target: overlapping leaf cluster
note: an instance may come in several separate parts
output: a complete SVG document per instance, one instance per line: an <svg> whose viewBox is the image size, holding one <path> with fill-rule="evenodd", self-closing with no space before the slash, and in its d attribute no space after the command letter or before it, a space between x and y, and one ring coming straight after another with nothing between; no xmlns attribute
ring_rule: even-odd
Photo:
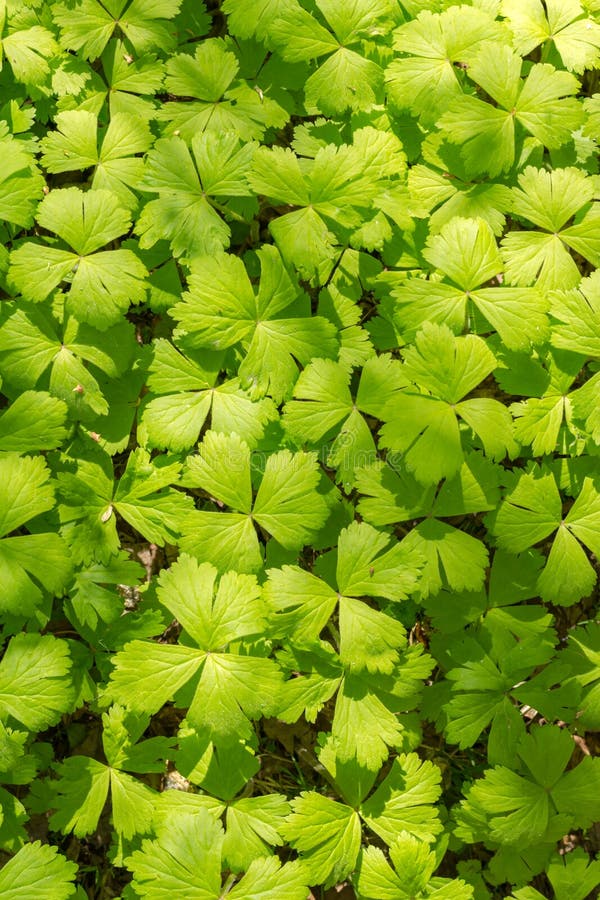
<svg viewBox="0 0 600 900"><path fill-rule="evenodd" d="M3 657L0 662L0 890L3 897L306 899L345 882L361 900L586 899L600 882L593 827L600 817L600 636L597 578L600 549L600 100L600 4L595 0L222 0L0 0L0 566Z"/></svg>

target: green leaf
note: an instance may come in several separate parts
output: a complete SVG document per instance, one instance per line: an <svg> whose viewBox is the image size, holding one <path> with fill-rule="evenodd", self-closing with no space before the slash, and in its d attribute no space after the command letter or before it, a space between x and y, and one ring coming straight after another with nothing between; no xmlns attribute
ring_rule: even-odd
<svg viewBox="0 0 600 900"><path fill-rule="evenodd" d="M555 820L561 832L576 822L581 828L597 814L598 803L594 792L600 773L593 759L588 758L571 770L564 772L574 748L573 740L569 733L554 726L548 726L533 732L522 739L518 752L524 766L524 775L518 774L502 766L487 770L483 778L475 782L468 794L467 805L489 817L490 834L493 840L510 845L539 843L547 832L551 835Z"/></svg>
<svg viewBox="0 0 600 900"><path fill-rule="evenodd" d="M600 258L595 223L598 215L595 206L588 206L594 195L593 182L581 170L571 167L550 172L529 166L519 177L520 188L513 189L515 214L545 231L511 231L503 240L501 246L505 262L506 276L510 283L521 286L529 285L535 281L540 290L563 290L577 287L581 275L568 249L574 250L596 265ZM574 214L578 214L574 224L564 227Z"/></svg>
<svg viewBox="0 0 600 900"><path fill-rule="evenodd" d="M255 35L259 40L263 40L268 34L272 22L278 17L281 12L294 6L294 0L260 0L256 3L252 0L226 0L223 4L223 11L228 15L228 25L231 33L243 38L248 38Z"/></svg>
<svg viewBox="0 0 600 900"><path fill-rule="evenodd" d="M495 107L471 95L461 95L453 98L437 124L442 128L452 142L459 144L467 172L471 175L487 174L493 178L512 168L516 155L515 138L515 121L547 147L556 148L567 142L582 121L582 107L572 95L577 94L579 83L576 78L545 63L534 65L529 71L525 81L520 80L522 58L508 46L482 42L468 68L469 77L481 86L499 105Z"/></svg>
<svg viewBox="0 0 600 900"><path fill-rule="evenodd" d="M146 268L130 249L100 250L129 229L132 221L114 193L102 190L83 193L77 188L66 188L49 193L41 203L36 218L41 226L59 235L72 250L65 250L27 241L11 254L9 277L26 298L35 302L43 301L64 281L70 282L67 304L77 319L104 330L116 323L131 304L141 303L145 297ZM44 277L39 278L40 269L44 270Z"/></svg>
<svg viewBox="0 0 600 900"><path fill-rule="evenodd" d="M112 808L112 821L116 831L129 840L137 833L148 833L151 829L154 800L153 793L148 786L124 773L88 757L76 756L64 760L59 769L59 778L54 789L56 798L52 801L57 810L51 817L51 825L65 834L72 832L77 836L82 837L95 831L104 806L110 792Z"/></svg>
<svg viewBox="0 0 600 900"><path fill-rule="evenodd" d="M322 0L319 9L332 32L298 4L286 4L269 29L268 36L285 61L296 62L328 57L306 81L305 90L306 106L328 115L340 114L349 108L355 111L369 109L381 98L383 84L383 71L379 64L365 53L363 41L384 33L391 23L388 16L391 11L390 4L373 5L369 0L359 0L350 8L336 0Z"/></svg>
<svg viewBox="0 0 600 900"><path fill-rule="evenodd" d="M289 11L284 8L283 13L275 22L275 40L281 45L281 49L289 62L295 62L314 59L326 54L333 52L337 49L338 43L333 35L306 10L302 9L298 3L290 6ZM294 34L293 39L289 40L290 33ZM287 44L284 42L288 38Z"/></svg>
<svg viewBox="0 0 600 900"><path fill-rule="evenodd" d="M54 491L50 481L50 474L42 457L21 459L16 453L0 457L0 535L14 531L30 519L51 508L54 504Z"/></svg>
<svg viewBox="0 0 600 900"><path fill-rule="evenodd" d="M26 757L25 750L25 745L28 736L27 732L15 730L9 727L0 722L0 769L3 774L9 772L13 769L18 761L24 762Z"/></svg>
<svg viewBox="0 0 600 900"><path fill-rule="evenodd" d="M323 359L315 359L304 369L295 385L293 399L286 404L282 420L284 429L298 447L307 442L324 448L330 443L327 464L337 469L337 480L352 485L355 465L364 465L367 460L375 456L375 445L364 415L381 415L389 399L406 384L398 362L386 356L372 357L365 362L354 402L348 386L351 374L342 364Z"/></svg>
<svg viewBox="0 0 600 900"><path fill-rule="evenodd" d="M15 400L0 416L0 450L22 452L56 448L61 444L67 433L65 422L67 414L66 404L43 391L26 391L18 396Z"/></svg>
<svg viewBox="0 0 600 900"><path fill-rule="evenodd" d="M539 399L533 398L513 405L511 410L515 419L515 436L522 445L531 445L533 453L537 456L552 453L556 447L565 411L565 399L562 394L552 394Z"/></svg>
<svg viewBox="0 0 600 900"><path fill-rule="evenodd" d="M596 576L579 541L594 553L599 549L595 531L597 518L600 512L600 496L592 479L586 477L578 497L566 516L562 517L562 504L554 476L537 472L522 474L493 519L493 532L497 537L499 546L512 552L520 552L556 532L545 568L538 580L538 587L545 601L570 605L590 593L596 581Z"/></svg>
<svg viewBox="0 0 600 900"><path fill-rule="evenodd" d="M499 615L506 607L518 604L537 595L536 583L543 563L543 556L536 550L527 551L517 556L496 549L490 569L487 593L483 591L473 592L455 592L443 591L436 597L427 598L425 605L439 630L452 634L469 624L479 621L481 616L486 615L486 621L498 620ZM515 623L511 620L510 627L514 627Z"/></svg>
<svg viewBox="0 0 600 900"><path fill-rule="evenodd" d="M383 553L388 543L388 538L365 523L354 522L340 533L336 580L338 592L315 576L295 566L285 566L281 569L269 569L264 599L278 612L275 624L301 643L314 641L326 625L339 601L339 653L342 664L352 671L367 669L372 672L391 672L399 658L398 649L406 645L404 628L397 621L362 602L363 595L386 597L393 600L403 599L416 587L421 560L418 552L408 553L403 545L399 544Z"/></svg>
<svg viewBox="0 0 600 900"><path fill-rule="evenodd" d="M213 599L217 574L216 569L207 563L199 564L184 553L170 569L163 572L159 579L158 596L161 603L167 608L199 646L207 650L215 650L241 637L258 636L263 632L265 613L260 592L255 576L229 572L222 576Z"/></svg>
<svg viewBox="0 0 600 900"><path fill-rule="evenodd" d="M435 496L435 489L424 487L402 466L384 462L380 460L357 470L356 477L356 486L361 495L358 507L359 514L368 522L376 526L383 526L405 521L425 515L429 512Z"/></svg>
<svg viewBox="0 0 600 900"><path fill-rule="evenodd" d="M146 447L166 449L179 452L190 449L196 441L211 408L211 401L214 397L213 391L209 390L200 392L190 392L151 398L144 407L139 420L138 438L142 446Z"/></svg>
<svg viewBox="0 0 600 900"><path fill-rule="evenodd" d="M81 51L85 58L93 59L101 55L115 28L119 28L138 53L153 47L170 48L173 44L172 32L167 21L177 15L182 0L133 0L128 5L127 0L112 0L102 3L97 0L79 0L74 8L70 3L57 3L53 9L53 17L60 29L62 46L70 50Z"/></svg>
<svg viewBox="0 0 600 900"><path fill-rule="evenodd" d="M302 207L273 220L270 229L285 261L294 264L307 279L333 268L335 233L358 226L374 200L385 187L390 176L398 172L398 157L402 152L398 141L392 136L367 127L355 131L353 144L329 145L319 148L313 160L301 160L288 148L258 148L249 180L253 190L280 204Z"/></svg>
<svg viewBox="0 0 600 900"><path fill-rule="evenodd" d="M179 544L184 551L203 559L207 559L223 573L235 565L239 571L253 573L259 571L263 563L263 558L255 527L249 514L206 511L202 510L190 513L185 519Z"/></svg>
<svg viewBox="0 0 600 900"><path fill-rule="evenodd" d="M521 90L516 103L517 111L515 117L523 127L547 147L552 148L560 146L570 139L572 133L582 122L581 106L573 96L579 91L579 81L568 73L555 70L552 66L543 63L532 67ZM556 115L560 116L560 127L556 125Z"/></svg>
<svg viewBox="0 0 600 900"><path fill-rule="evenodd" d="M554 889L557 900L582 900L597 887L600 882L600 863L597 859L591 862L582 848L575 848L572 852L563 857L557 855L552 858L547 870L548 877Z"/></svg>
<svg viewBox="0 0 600 900"><path fill-rule="evenodd" d="M443 484L435 501L435 489L423 487L401 467L393 468L389 465L377 464L358 471L357 487L365 496L359 500L358 511L368 521L379 526L412 520L424 516L428 517L409 532L403 543L408 548L414 549L425 557L425 564L419 583L419 594L424 597L438 592L445 581L456 590L476 590L482 585L487 564L487 551L483 543L471 535L437 519L430 519L431 515L448 516L461 515L494 509L498 500L498 475L494 466L475 452L468 456L456 476Z"/></svg>
<svg viewBox="0 0 600 900"><path fill-rule="evenodd" d="M20 389L48 386L51 393L67 404L73 418L89 420L90 416L107 414L109 409L96 368L112 379L122 375L127 368L135 349L134 332L131 324L122 321L101 332L70 317L65 317L62 326L42 307L21 303L16 308L11 309L0 329L0 349L2 353L0 371L9 383Z"/></svg>
<svg viewBox="0 0 600 900"><path fill-rule="evenodd" d="M249 515L252 508L251 459L250 447L235 434L229 436L209 431L199 446L199 453L188 459L185 480L190 485L204 490L221 503Z"/></svg>
<svg viewBox="0 0 600 900"><path fill-rule="evenodd" d="M170 818L168 828L162 828L158 840L142 842L142 850L136 850L126 861L134 876L133 886L139 896L160 900L168 900L175 892L183 890L192 900L217 900L222 896L221 879L221 858L224 837L221 825L206 809L199 809L192 815L188 814ZM253 861L246 873L228 893L234 900L304 900L308 891L304 870L295 862L282 864L274 856Z"/></svg>
<svg viewBox="0 0 600 900"><path fill-rule="evenodd" d="M111 767L141 773L164 772L165 759L172 747L172 740L164 737L154 737L139 741L147 728L150 720L148 715L134 715L117 705L113 705L102 717L103 730L102 735L103 746L107 761Z"/></svg>
<svg viewBox="0 0 600 900"><path fill-rule="evenodd" d="M473 745L483 730L491 724L488 748L490 762L508 765L512 763L518 742L525 734L522 720L510 698L519 698L521 686L537 667L548 662L554 651L553 643L536 635L529 638L520 636L516 644L512 635L506 637L486 651L484 647L485 637L480 642L472 643L467 639L462 648L462 664L448 671L447 677L452 683L452 697L443 710L448 722L445 727L449 740L464 748ZM486 619L486 625L492 626L495 621L494 616Z"/></svg>
<svg viewBox="0 0 600 900"><path fill-rule="evenodd" d="M424 327L415 341L416 347L407 349L404 355L404 373L411 381L449 403L455 403L476 387L494 369L495 361L493 355L482 340L471 334L457 339L445 328L431 325Z"/></svg>
<svg viewBox="0 0 600 900"><path fill-rule="evenodd" d="M381 430L381 446L402 454L403 462L420 483L427 485L457 474L464 458L457 416L461 416L481 439L487 453L495 460L516 451L516 446L510 433L511 423L506 409L495 400L459 401L493 370L496 364L494 356L482 339L472 335L456 338L446 326L426 323L415 338L415 344L405 351L404 374L423 392L401 391L389 402L383 414L385 424Z"/></svg>
<svg viewBox="0 0 600 900"><path fill-rule="evenodd" d="M319 481L319 473L316 455L307 453L294 454L285 450L271 456L267 461L264 474L254 502L253 515L259 525L272 534L275 539L286 548L295 549L307 541L310 535L319 529L325 522L328 511L324 497L316 491Z"/></svg>
<svg viewBox="0 0 600 900"><path fill-rule="evenodd" d="M209 39L198 44L193 57L187 53L176 54L168 61L168 86L171 93L183 96L191 96L204 99L210 103L217 103L230 85L239 69L239 64L234 54L226 49L224 42L216 39Z"/></svg>
<svg viewBox="0 0 600 900"><path fill-rule="evenodd" d="M582 688L582 698L578 705L578 719L584 727L596 730L600 721L600 689L598 683L600 668L600 629L596 623L590 623L586 626L580 626L570 631L567 646L560 654L559 659L565 661L569 667L571 674L569 680L574 679Z"/></svg>
<svg viewBox="0 0 600 900"><path fill-rule="evenodd" d="M6 648L0 667L0 713L5 720L8 715L33 731L40 731L58 722L63 713L70 709L73 698L72 682L69 676L71 661L67 642L48 635L41 636L33 633L23 633L12 638Z"/></svg>
<svg viewBox="0 0 600 900"><path fill-rule="evenodd" d="M358 855L361 839L360 819L358 813L349 807L311 791L302 793L292 803L292 812L283 829L284 836L293 848L299 852L301 860L305 861L311 873L311 879L328 887L345 879L354 869Z"/></svg>
<svg viewBox="0 0 600 900"><path fill-rule="evenodd" d="M386 416L388 420L381 432L381 445L385 448L403 454L407 467L422 484L432 484L444 477L452 476L458 470L463 459L458 426L454 412L445 405L431 398L406 392L400 403L396 403L388 412ZM434 454L436 446L444 452L436 458ZM408 430L412 421L412 430Z"/></svg>
<svg viewBox="0 0 600 900"><path fill-rule="evenodd" d="M399 659L398 649L405 646L405 631L402 625L388 615L373 609L360 600L342 596L339 601L340 660L349 671L366 670L373 673L390 673Z"/></svg>
<svg viewBox="0 0 600 900"><path fill-rule="evenodd" d="M146 121L155 116L156 104L151 98L162 87L164 75L163 65L152 52L132 59L126 43L118 39L111 39L102 54L102 65L108 88L101 96L102 101L107 100L111 114L123 113Z"/></svg>
<svg viewBox="0 0 600 900"><path fill-rule="evenodd" d="M504 37L500 27L488 13L481 9L453 6L439 14L424 10L415 18L398 27L394 34L394 47L400 53L385 70L391 105L421 117L425 123L433 123L453 98L460 96L461 90L454 63L470 64L482 41L497 39L502 45Z"/></svg>
<svg viewBox="0 0 600 900"><path fill-rule="evenodd" d="M261 634L264 614L259 599L260 594L254 577L231 572L222 576L214 601L213 596L217 571L207 563L200 565L185 555L160 580L159 599L182 623L197 647L163 645L134 640L114 657L115 668L108 689L109 697L137 713L156 711L198 672L187 716L190 723L204 729L217 740L231 739L234 735L249 738L251 733L249 719L275 711L279 698L281 675L275 663L259 655L243 655L223 651L231 642Z"/></svg>
<svg viewBox="0 0 600 900"><path fill-rule="evenodd" d="M359 765L376 772L388 755L388 747L401 747L404 739L404 727L398 715L418 702L423 678L427 678L433 664L431 658L421 653L421 648L408 648L403 654L391 674L348 673L344 678L337 697L331 734L332 744L341 763L355 761Z"/></svg>
<svg viewBox="0 0 600 900"><path fill-rule="evenodd" d="M390 855L395 869L392 869L381 850L372 846L364 848L360 854L358 868L353 880L361 897L373 900L401 900L409 896L416 898L432 897L441 900L466 900L473 897L473 889L460 879L430 878L437 865L436 854L431 851L428 844L414 837L407 832L400 832L390 847Z"/></svg>
<svg viewBox="0 0 600 900"><path fill-rule="evenodd" d="M16 900L25 896L24 891L29 892L30 896L43 896L49 900L65 900L75 894L76 888L72 882L77 871L76 864L68 860L53 847L36 841L25 845L0 869L0 889L7 900Z"/></svg>
<svg viewBox="0 0 600 900"><path fill-rule="evenodd" d="M582 279L577 289L553 292L551 296L551 313L558 323L553 326L551 339L553 346L594 357L600 356L600 283L595 270L589 277Z"/></svg>
<svg viewBox="0 0 600 900"><path fill-rule="evenodd" d="M508 18L514 37L515 50L525 57L536 47L542 45L556 50L566 68L580 73L596 64L600 50L600 27L592 18L584 18L584 9L578 0L550 0L544 5L538 0L527 0L523 3L512 0L503 0L501 6L502 14Z"/></svg>
<svg viewBox="0 0 600 900"><path fill-rule="evenodd" d="M228 434L235 432L253 448L263 435L266 427L277 417L276 407L270 398L251 399L248 393L241 388L239 377L212 387L213 376L194 361L200 354L190 351L184 356L169 342L160 338L154 344L154 359L150 366L147 384L158 396L151 396L144 406L138 422L138 439L143 445L164 448L177 452L190 449L197 440L205 421L210 417L211 430Z"/></svg>
<svg viewBox="0 0 600 900"><path fill-rule="evenodd" d="M223 849L224 858L228 867L237 872L242 871L250 866L254 861L268 856L272 845L280 845L284 843L282 833L285 818L289 815L290 807L282 794L270 794L266 796L241 798L230 805L227 811L226 822L227 827Z"/></svg>
<svg viewBox="0 0 600 900"><path fill-rule="evenodd" d="M111 789L112 819L116 832L128 841L137 834L145 834L151 831L151 825L155 802L153 791L145 784L125 773L111 769L110 774Z"/></svg>
<svg viewBox="0 0 600 900"><path fill-rule="evenodd" d="M356 760L357 764L376 772L388 756L390 747L401 745L402 739L402 728L396 717L378 695L377 687L355 676L350 680L346 679L337 697L332 732L332 738L337 755L342 762Z"/></svg>
<svg viewBox="0 0 600 900"><path fill-rule="evenodd" d="M268 457L260 485L253 502L249 446L235 434L228 436L208 431L197 455L189 458L185 478L186 485L201 488L221 505L233 506L235 513L196 511L187 516L181 547L203 559L208 558L223 571L235 565L248 571L256 571L261 565L261 553L254 522L287 549L298 550L326 521L328 514L327 500L316 490L320 479L316 454L282 450ZM228 463L223 467L224 458Z"/></svg>
<svg viewBox="0 0 600 900"><path fill-rule="evenodd" d="M238 370L242 387L248 388L253 400L268 394L277 402L289 394L298 375L297 361L305 366L315 354L328 358L335 357L338 347L335 327L321 316L310 317L308 299L291 279L278 252L268 245L260 249L261 277L258 293L254 291L244 265L239 258L231 254L197 260L189 280L190 290L171 312L180 325L175 335L183 335L191 346L213 350L241 346L246 354Z"/></svg>
<svg viewBox="0 0 600 900"><path fill-rule="evenodd" d="M407 896L403 888L402 882L388 863L381 849L371 846L361 850L358 867L354 879L356 887L361 897L370 898L381 898L381 900L395 900L399 897ZM427 844L415 842L415 847L422 847L426 854L429 853ZM415 861L420 859L422 854L415 853ZM405 865L407 860L403 858Z"/></svg>
<svg viewBox="0 0 600 900"><path fill-rule="evenodd" d="M381 34L389 27L390 4L384 3L380 9L367 0L360 0L349 9L337 0L323 0L318 6L334 35L298 4L285 6L270 28L269 39L284 59L291 62L298 62L327 56L327 58L307 80L305 87L306 105L328 115L340 114L349 108L353 110L369 109L381 95L383 84L383 69L373 60L365 57L361 39Z"/></svg>
<svg viewBox="0 0 600 900"><path fill-rule="evenodd" d="M291 810L282 794L272 794L262 797L243 797L232 799L237 790L225 787L225 792L231 789L232 797L226 806L206 794L191 794L178 791L163 792L160 796L158 814L154 818L155 831L160 833L164 828L168 828L173 817L200 810L207 810L217 818L225 814L226 833L223 843L223 868L241 872L249 867L255 860L272 855L272 846L283 843L280 833L284 820ZM240 752L253 759L248 748L239 743L213 748L209 769L213 770L208 779L201 775L193 780L216 787L215 793L223 795L222 786L217 786L221 778L230 779L225 770L228 765L237 765L240 761ZM237 784L237 789L246 782L247 777L257 770L255 765L250 769L246 766L246 771L236 773L241 782Z"/></svg>
<svg viewBox="0 0 600 900"><path fill-rule="evenodd" d="M164 900L173 896L173 892L184 889L189 897L195 900L208 900L219 897L221 888L220 858L223 839L222 827L207 810L199 810L193 815L180 816L172 820L171 829L163 829L159 840L154 841L144 840L141 850L136 850L126 861L134 876L133 886L140 896Z"/></svg>
<svg viewBox="0 0 600 900"><path fill-rule="evenodd" d="M437 234L430 237L424 254L428 261L453 284L431 280L411 279L394 288L392 293L397 301L394 318L406 339L413 339L417 331L427 321L445 324L459 335L471 320L474 310L479 311L499 335L507 347L514 350L526 349L532 344L542 343L548 338L547 299L534 287L479 287L501 274L504 268L490 225L482 219L466 219L455 217L446 223Z"/></svg>
<svg viewBox="0 0 600 900"><path fill-rule="evenodd" d="M443 585L447 584L458 590L477 591L483 583L488 560L488 552L483 542L471 535L436 519L424 521L410 532L405 541L408 548L414 548L425 555L426 560L419 592L423 596L437 593Z"/></svg>
<svg viewBox="0 0 600 900"><path fill-rule="evenodd" d="M388 537L365 523L354 522L340 533L338 546L337 581L339 591L348 596L361 596L365 594L395 600L405 599L416 587L422 562L422 558L417 551L409 551L404 542L399 542L390 548Z"/></svg>
<svg viewBox="0 0 600 900"><path fill-rule="evenodd" d="M390 845L401 832L407 832L417 838L427 841L434 841L443 828L435 804L440 795L441 772L431 761L422 762L415 752L398 756L394 761L389 773L373 794L362 804L361 813L367 825Z"/></svg>
<svg viewBox="0 0 600 900"><path fill-rule="evenodd" d="M384 74L381 68L377 63L346 47L339 47L319 68L307 81L305 88L307 106L329 115L339 114L348 109L355 110L364 110L375 104L382 93Z"/></svg>
<svg viewBox="0 0 600 900"><path fill-rule="evenodd" d="M491 832L496 840L503 843L515 843L521 841L532 843L542 839L548 826L550 811L549 799L543 788L503 767L498 767L487 772L485 778L478 784L474 786L472 794L476 802L484 807L488 813L503 815L492 819Z"/></svg>
<svg viewBox="0 0 600 900"><path fill-rule="evenodd" d="M139 449L130 454L126 468L114 491L114 509L150 540L161 545L170 540L179 532L182 520L191 506L189 498L168 486L178 481L180 466L166 458L155 458L151 460L145 451Z"/></svg>
<svg viewBox="0 0 600 900"><path fill-rule="evenodd" d="M269 94L274 93L273 84L267 76L268 64L258 75L261 85L260 92L247 81L239 77L240 61L222 38L209 38L197 44L193 59L186 51L167 60L165 85L170 95L184 97L186 101L176 100L163 104L157 112L157 118L168 123L165 130L165 135L180 134L189 144L199 132L209 132L216 141L224 133L236 134L244 141L260 140L268 127L281 128L286 124L290 114Z"/></svg>
<svg viewBox="0 0 600 900"><path fill-rule="evenodd" d="M300 643L314 640L326 625L338 602L338 596L330 586L316 576L297 567L287 565L279 569L269 569L264 591L265 600L278 614L275 620L276 627L281 627Z"/></svg>
<svg viewBox="0 0 600 900"><path fill-rule="evenodd" d="M16 140L12 136L0 131L0 148L2 159L0 166L0 219L22 227L28 228L32 225L38 202L43 196L44 181L34 161L33 156L25 144Z"/></svg>
<svg viewBox="0 0 600 900"><path fill-rule="evenodd" d="M147 152L152 144L152 136L146 123L124 113L114 113L105 131L99 131L97 115L84 110L74 110L59 113L56 118L57 130L48 134L41 143L43 165L49 172L56 173L85 170L93 167L92 188L113 192L125 206L135 208L137 200L134 192L143 174L143 161L135 155Z"/></svg>
<svg viewBox="0 0 600 900"><path fill-rule="evenodd" d="M10 64L16 80L34 86L40 86L45 82L50 72L49 59L55 55L57 48L54 36L48 29L39 25L33 25L33 27L22 29L17 29L2 38L3 52Z"/></svg>
<svg viewBox="0 0 600 900"><path fill-rule="evenodd" d="M470 293L473 289L495 277L502 269L502 262L492 230L483 220L454 218L435 236L430 239L428 248L424 254L427 259L466 292Z"/></svg>
<svg viewBox="0 0 600 900"><path fill-rule="evenodd" d="M148 642L134 640L114 657L115 670L112 676L109 690L112 699L135 712L155 712L175 695L176 691L190 680L200 667L205 655L192 648L182 646L154 645ZM137 693L131 689L137 673L139 677Z"/></svg>
<svg viewBox="0 0 600 900"><path fill-rule="evenodd" d="M58 475L59 490L61 498L60 516L74 552L84 562L97 561L106 563L119 547L115 511L150 541L162 546L167 542L174 542L179 534L182 524L192 507L192 499L169 486L179 479L180 465L166 458L156 457L151 461L148 452L140 448L131 453L121 478L115 486L110 458L99 448L86 447L86 454L89 458L64 457Z"/></svg>
<svg viewBox="0 0 600 900"><path fill-rule="evenodd" d="M554 539L546 567L540 576L538 584L542 597L552 599L559 605L569 606L581 598L589 596L596 582L596 575L582 547L577 542L570 532L561 528Z"/></svg>
<svg viewBox="0 0 600 900"><path fill-rule="evenodd" d="M449 179L446 170L447 164L435 147L435 136L431 136L431 144L423 154L429 165L416 164L412 166L408 173L408 183L410 198L419 206L418 217L431 213L428 220L431 234L436 233L455 216L462 218L481 218L489 224L496 236L500 236L504 232L505 214L510 208L511 202L510 189L503 185L492 182L477 182L471 183L463 172L457 174L461 167L460 158L456 160L456 149L452 160L453 178ZM443 143L443 132L436 138L447 153L449 145Z"/></svg>
<svg viewBox="0 0 600 900"><path fill-rule="evenodd" d="M67 759L61 766L62 779L56 785L56 797L53 801L57 808L51 819L52 826L66 833L73 831L76 835L82 837L95 831L101 813L108 795L111 776L110 769L94 759L80 756Z"/></svg>
<svg viewBox="0 0 600 900"><path fill-rule="evenodd" d="M307 890L306 883L308 876L304 868L297 861L287 862L282 865L275 856L255 860L241 880L231 889L230 896L235 900L291 900L304 900Z"/></svg>
<svg viewBox="0 0 600 900"><path fill-rule="evenodd" d="M516 485L500 507L494 523L494 532L497 536L499 545L504 549L514 553L520 552L544 539L558 527L561 517L561 502L554 478L551 474L525 473L518 478Z"/></svg>
<svg viewBox="0 0 600 900"><path fill-rule="evenodd" d="M230 215L228 203L232 198L250 196L251 192L247 182L247 175L255 149L252 143L240 144L237 134L228 132L217 136L211 133L198 133L191 139L192 155L182 139L177 136L159 139L146 157L144 177L139 184L140 191L158 195L157 199L151 200L144 207L136 225L142 249L150 248L161 239L168 240L175 257L183 256L190 259L218 253L229 246L230 227L220 214Z"/></svg>
<svg viewBox="0 0 600 900"><path fill-rule="evenodd" d="M299 445L304 441L317 442L350 415L353 405L349 388L350 372L334 360L316 359L308 364L299 377L294 389L294 399L286 404L283 421L285 430Z"/></svg>
<svg viewBox="0 0 600 900"><path fill-rule="evenodd" d="M59 536L52 533L5 536L0 542L0 558L3 568L3 601L5 609L13 614L31 616L44 597L40 586L49 592L59 592L65 586L71 567L67 549ZM0 534L6 535L27 525L29 520L51 509L54 505L54 491L49 479L50 473L45 464L43 457L21 457L14 452L0 456Z"/></svg>

